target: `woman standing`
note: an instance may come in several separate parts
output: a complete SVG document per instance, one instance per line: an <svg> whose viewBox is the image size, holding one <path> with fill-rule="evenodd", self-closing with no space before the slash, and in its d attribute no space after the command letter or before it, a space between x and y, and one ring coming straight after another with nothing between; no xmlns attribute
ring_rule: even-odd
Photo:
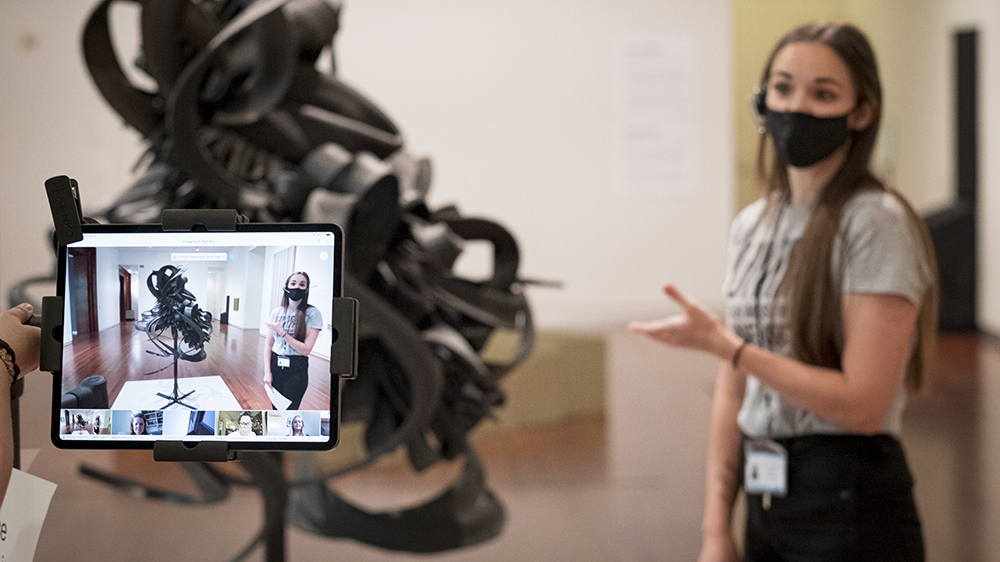
<svg viewBox="0 0 1000 562"><path fill-rule="evenodd" d="M878 560L923 561L923 537L912 493L912 479L898 437L907 390L920 388L924 353L936 327L936 265L926 228L903 198L872 175L870 162L882 112L882 94L874 55L865 35L849 24L811 24L790 31L774 48L762 75L756 106L761 116L762 134L758 168L768 187L767 196L744 209L733 223L726 283L726 325L720 323L702 306L667 284L665 293L682 307L682 313L659 321L631 323L630 328L666 344L710 353L722 360L716 383L711 421L701 561L739 560L731 530L731 510L741 483L748 497L745 560Z"/></svg>
<svg viewBox="0 0 1000 562"><path fill-rule="evenodd" d="M309 278L305 272L295 272L286 279L281 304L270 313L267 325L269 329L266 341L264 367L264 384L272 388L291 401L286 410L297 410L308 386L308 357L314 347L323 324L321 313L317 308L308 304Z"/></svg>

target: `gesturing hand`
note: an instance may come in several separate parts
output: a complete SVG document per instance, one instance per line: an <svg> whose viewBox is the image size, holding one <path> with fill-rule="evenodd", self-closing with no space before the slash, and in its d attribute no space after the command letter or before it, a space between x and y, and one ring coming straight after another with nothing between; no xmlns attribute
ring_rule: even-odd
<svg viewBox="0 0 1000 562"><path fill-rule="evenodd" d="M283 337L286 333L283 328L281 324L274 322L266 322L266 324L269 328L269 329L273 331L275 335L279 337Z"/></svg>
<svg viewBox="0 0 1000 562"><path fill-rule="evenodd" d="M628 324L628 328L634 332L644 334L653 339L670 346L712 353L722 359L728 359L742 341L718 321L714 315L698 302L688 298L674 285L668 283L664 288L664 293L682 308L682 313L653 321L635 321Z"/></svg>

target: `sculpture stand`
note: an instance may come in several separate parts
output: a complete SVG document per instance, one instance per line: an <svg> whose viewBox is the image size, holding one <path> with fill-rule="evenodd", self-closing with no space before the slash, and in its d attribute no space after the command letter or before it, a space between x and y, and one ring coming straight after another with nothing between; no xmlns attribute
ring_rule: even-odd
<svg viewBox="0 0 1000 562"><path fill-rule="evenodd" d="M173 369L173 391L171 395L157 392L157 395L169 401L160 409L165 409L174 404L178 404L196 411L197 408L182 401L196 391L193 390L181 396L178 383L178 354L177 350L178 340L177 332L176 328L172 328L174 346Z"/></svg>
<svg viewBox="0 0 1000 562"><path fill-rule="evenodd" d="M11 414L13 445L13 468L21 469L21 445L19 425L20 419L20 407L19 398L23 395L24 385L24 379L20 377L11 388Z"/></svg>
<svg viewBox="0 0 1000 562"><path fill-rule="evenodd" d="M239 461L249 474L262 496L264 507L264 524L257 539L248 546L233 562L244 559L260 542L264 544L267 562L281 562L285 561L286 516L289 488L283 468L283 455L279 452L263 452L259 453L244 453Z"/></svg>

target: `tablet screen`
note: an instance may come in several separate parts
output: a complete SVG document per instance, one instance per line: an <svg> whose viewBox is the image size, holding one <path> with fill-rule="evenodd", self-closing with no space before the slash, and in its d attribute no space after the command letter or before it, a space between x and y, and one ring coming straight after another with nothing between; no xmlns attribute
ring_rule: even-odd
<svg viewBox="0 0 1000 562"><path fill-rule="evenodd" d="M187 441L228 441L234 449L326 449L336 444L339 415L340 378L330 372L333 297L340 297L341 231L335 225L252 225L240 225L236 232L163 232L159 226L86 225L82 241L68 245L59 257L59 296L63 296L62 367L54 394L53 441L61 447L150 448L156 440ZM107 403L94 402L92 394L102 395L106 388Z"/></svg>

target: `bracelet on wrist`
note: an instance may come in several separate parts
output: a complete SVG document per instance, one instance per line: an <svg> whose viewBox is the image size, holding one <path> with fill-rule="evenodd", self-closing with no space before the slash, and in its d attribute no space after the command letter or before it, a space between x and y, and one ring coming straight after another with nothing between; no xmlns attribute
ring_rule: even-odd
<svg viewBox="0 0 1000 562"><path fill-rule="evenodd" d="M732 356L731 363L734 370L739 370L739 360L742 353L744 349L748 344L748 342L744 340L737 348Z"/></svg>
<svg viewBox="0 0 1000 562"><path fill-rule="evenodd" d="M16 363L16 358L13 349L4 341L0 338L0 359L7 370L10 378L10 382L12 385L20 374L20 370Z"/></svg>

